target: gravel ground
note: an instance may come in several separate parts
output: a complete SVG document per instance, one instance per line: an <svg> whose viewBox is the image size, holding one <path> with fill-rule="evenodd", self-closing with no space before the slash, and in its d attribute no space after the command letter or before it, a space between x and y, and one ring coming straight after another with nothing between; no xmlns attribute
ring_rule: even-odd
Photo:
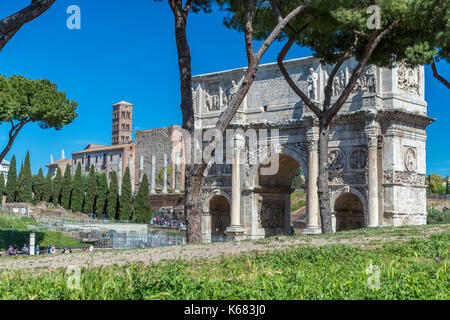
<svg viewBox="0 0 450 320"><path fill-rule="evenodd" d="M113 265L123 265L129 263L140 263L149 264L169 260L180 259L184 260L211 259L251 252L267 252L286 249L304 245L311 246L321 246L333 244L345 244L365 248L377 246L384 243L394 241L406 241L412 238L425 238L435 233L449 232L450 226L444 225L416 229L409 235L397 236L395 230L378 235L354 235L344 232L325 237L320 235L312 236L302 236L292 237L282 236L252 241L232 242L208 244L193 244L165 247L158 247L147 249L111 251L98 251L90 253L75 253L68 255L59 254L48 256L8 257L0 258L0 270L14 270L25 269L38 271L39 269L50 270L72 266L89 267L95 267Z"/></svg>

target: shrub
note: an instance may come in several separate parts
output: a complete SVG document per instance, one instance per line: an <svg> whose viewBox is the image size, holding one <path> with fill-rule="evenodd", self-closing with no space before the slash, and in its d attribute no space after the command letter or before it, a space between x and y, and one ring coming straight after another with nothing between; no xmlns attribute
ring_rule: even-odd
<svg viewBox="0 0 450 320"><path fill-rule="evenodd" d="M436 209L432 207L431 207L427 209L428 216L427 217L427 224L449 224L450 222L450 210L447 210L443 212Z"/></svg>

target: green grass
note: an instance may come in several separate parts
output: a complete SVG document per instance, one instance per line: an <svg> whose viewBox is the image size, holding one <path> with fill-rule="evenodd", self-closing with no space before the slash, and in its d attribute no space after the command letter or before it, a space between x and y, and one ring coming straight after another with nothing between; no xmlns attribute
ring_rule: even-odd
<svg viewBox="0 0 450 320"><path fill-rule="evenodd" d="M80 289L71 290L67 286L68 274L64 271L35 273L20 271L5 271L0 274L0 298L5 299L182 299L387 299L450 299L448 266L450 234L444 227L440 233L431 235L428 239L417 238L404 242L392 242L370 249L357 248L346 245L329 245L321 247L300 246L290 250L267 253L250 253L222 259L187 262L180 261L164 262L147 266L130 264L126 266L117 266L83 269L81 273ZM379 269L380 288L375 290L368 288L367 281L377 273L369 270L371 264Z"/></svg>
<svg viewBox="0 0 450 320"><path fill-rule="evenodd" d="M291 197L290 195L291 201L291 212L293 212L301 208L306 206L305 193L303 190L296 190L295 192L291 193Z"/></svg>
<svg viewBox="0 0 450 320"><path fill-rule="evenodd" d="M29 225L38 225L33 219L29 218L21 218L14 215L8 214L0 213L0 228L13 228L19 230L27 230Z"/></svg>
<svg viewBox="0 0 450 320"><path fill-rule="evenodd" d="M36 244L40 244L41 248L45 247L49 244L55 245L57 248L68 247L81 247L86 245L63 234L58 232L48 231L33 231L29 229L29 226L36 226L39 224L30 218L22 218L9 214L0 214L0 250L6 250L11 245L15 245L21 248L26 244L29 244L29 235L32 231L36 233Z"/></svg>

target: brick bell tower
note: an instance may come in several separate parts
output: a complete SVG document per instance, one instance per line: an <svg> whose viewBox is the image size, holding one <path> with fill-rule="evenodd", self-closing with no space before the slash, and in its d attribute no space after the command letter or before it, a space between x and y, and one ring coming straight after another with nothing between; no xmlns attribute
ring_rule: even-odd
<svg viewBox="0 0 450 320"><path fill-rule="evenodd" d="M132 112L133 108L133 105L125 101L122 101L113 105L112 133L112 145L131 143L132 141L132 120L133 116Z"/></svg>

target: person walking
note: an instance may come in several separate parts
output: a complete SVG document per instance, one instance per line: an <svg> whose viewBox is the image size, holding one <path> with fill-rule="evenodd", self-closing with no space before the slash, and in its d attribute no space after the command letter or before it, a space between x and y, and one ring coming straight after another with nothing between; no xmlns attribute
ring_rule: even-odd
<svg viewBox="0 0 450 320"><path fill-rule="evenodd" d="M37 245L35 251L36 251L36 255L39 255L40 253L40 247L41 246Z"/></svg>

